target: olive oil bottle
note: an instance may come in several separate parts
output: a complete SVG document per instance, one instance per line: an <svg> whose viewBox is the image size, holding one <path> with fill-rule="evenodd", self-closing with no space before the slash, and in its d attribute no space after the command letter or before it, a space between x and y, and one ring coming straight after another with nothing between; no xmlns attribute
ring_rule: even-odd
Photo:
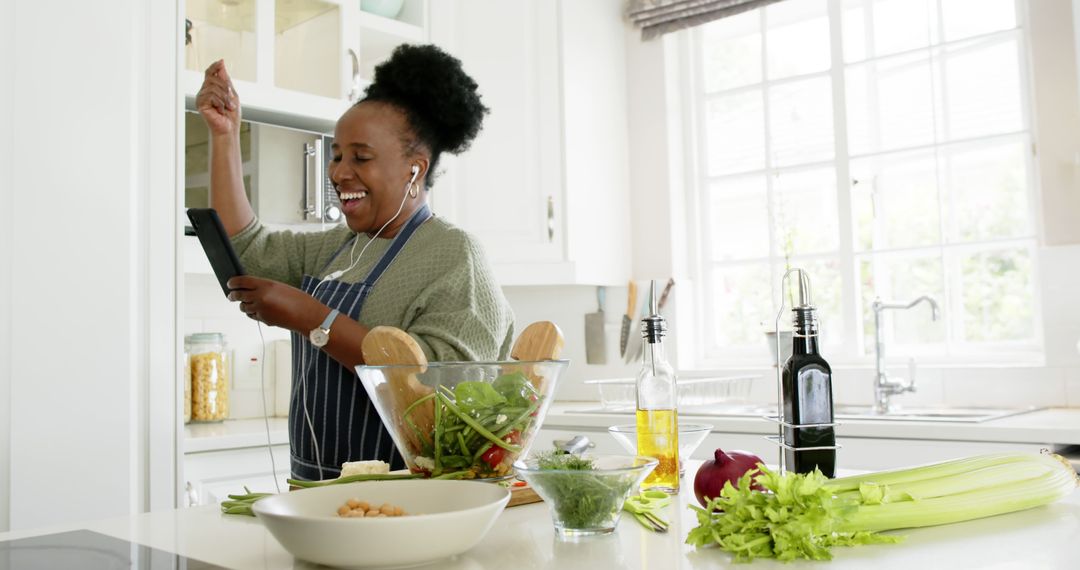
<svg viewBox="0 0 1080 570"><path fill-rule="evenodd" d="M642 489L654 489L676 494L679 488L678 423L677 413L676 378L674 370L667 360L662 340L666 333L666 321L659 314L656 303L655 285L653 281L650 293L650 316L643 319L642 330L644 359L636 381L637 404L636 421L638 455L656 457L660 462L642 484Z"/></svg>
<svg viewBox="0 0 1080 570"><path fill-rule="evenodd" d="M803 272L799 270L799 304L793 308L793 354L782 366L782 392L785 421L794 425L831 424L834 420L831 379L831 368L819 352L818 323L816 310L811 301L809 281ZM784 449L787 470L802 474L811 472L816 468L829 478L835 475L836 456L834 427L829 426L799 428L785 427L785 442L796 449Z"/></svg>

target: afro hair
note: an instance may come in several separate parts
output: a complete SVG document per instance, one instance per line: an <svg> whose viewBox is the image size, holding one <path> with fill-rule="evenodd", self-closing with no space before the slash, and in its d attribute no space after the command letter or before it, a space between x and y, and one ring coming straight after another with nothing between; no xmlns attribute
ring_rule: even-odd
<svg viewBox="0 0 1080 570"><path fill-rule="evenodd" d="M375 68L373 83L367 89L364 101L380 102L392 105L404 112L418 142L426 146L432 154L432 174L439 156L443 151L455 154L465 151L481 130L483 119L488 110L482 103L477 84L463 69L461 61L433 45L401 45L394 50L390 58Z"/></svg>

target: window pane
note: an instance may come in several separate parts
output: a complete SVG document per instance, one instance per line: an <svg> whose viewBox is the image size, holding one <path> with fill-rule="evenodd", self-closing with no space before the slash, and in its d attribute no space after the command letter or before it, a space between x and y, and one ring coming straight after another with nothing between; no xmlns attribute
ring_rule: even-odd
<svg viewBox="0 0 1080 570"><path fill-rule="evenodd" d="M739 346L766 347L763 335L763 323L772 323L776 317L773 311L771 278L768 262L743 266L715 268L713 272L711 303L712 309L712 322L707 325L711 327L715 348L721 349Z"/></svg>
<svg viewBox="0 0 1080 570"><path fill-rule="evenodd" d="M918 152L859 160L851 162L851 172L853 180L852 194L853 219L856 239L855 249L863 251L935 245L941 242L938 187L936 177L937 165L932 152Z"/></svg>
<svg viewBox="0 0 1080 570"><path fill-rule="evenodd" d="M729 173L762 169L765 165L765 146L764 115L761 90L747 92L712 98L706 104L707 131L706 135L708 174L714 176Z"/></svg>
<svg viewBox="0 0 1080 570"><path fill-rule="evenodd" d="M709 93L760 82L762 74L760 12L756 10L711 22L702 26L702 59L705 90Z"/></svg>
<svg viewBox="0 0 1080 570"><path fill-rule="evenodd" d="M849 138L849 152L854 156L934 143L934 90L928 54L922 53L873 61L850 67L846 73L847 114Z"/></svg>
<svg viewBox="0 0 1080 570"><path fill-rule="evenodd" d="M950 233L952 241L968 241L1027 236L1033 235L1028 202L1028 179L1025 159L1026 141L1015 140L1006 143L984 144L946 151L944 165L948 182L948 193L954 227Z"/></svg>
<svg viewBox="0 0 1080 570"><path fill-rule="evenodd" d="M1021 77L1019 69L1017 39L1011 37L1005 41L985 42L980 45L951 48L944 54L946 93L947 100L946 109L948 125L947 136L952 140L979 136L1019 131L1024 125L1021 106Z"/></svg>
<svg viewBox="0 0 1080 570"><path fill-rule="evenodd" d="M769 90L771 151L773 166L783 166L828 160L833 159L834 151L831 85L828 76L797 81L773 87Z"/></svg>
<svg viewBox="0 0 1080 570"><path fill-rule="evenodd" d="M963 333L966 341L974 342L1032 340L1034 336L1032 269L1029 249L1012 249L978 253L961 257L959 261L963 311Z"/></svg>
<svg viewBox="0 0 1080 570"><path fill-rule="evenodd" d="M873 23L873 33L869 34L866 57L875 57L924 48L930 44L931 17L928 2L907 0L865 0L864 4L870 12L870 19Z"/></svg>
<svg viewBox="0 0 1080 570"><path fill-rule="evenodd" d="M775 244L774 253L786 258L796 255L837 251L838 245L838 222L835 177L834 169L829 167L810 170L776 173L773 178L773 186L775 226L774 233Z"/></svg>
<svg viewBox="0 0 1080 570"><path fill-rule="evenodd" d="M941 9L943 16L945 41L951 41L996 31L1010 29L1016 27L1016 9L1014 0L941 0Z"/></svg>
<svg viewBox="0 0 1080 570"><path fill-rule="evenodd" d="M826 0L802 0L798 2L785 2L768 5L765 14L767 28L766 45L768 73L769 80L822 71L830 67L831 54L827 8Z"/></svg>
<svg viewBox="0 0 1080 570"><path fill-rule="evenodd" d="M747 177L727 178L709 184L706 221L703 225L709 228L711 235L711 256L714 261L751 258L763 258L769 256L768 209L765 175Z"/></svg>
<svg viewBox="0 0 1080 570"><path fill-rule="evenodd" d="M824 348L834 348L842 346L845 340L850 337L846 334L842 313L843 284L839 260L835 258L810 260L795 258L788 265L775 268L778 280L789 269L797 267L806 270L811 283L812 302L818 309L818 316L820 320L820 342ZM794 273L789 279L789 288L788 297L784 301L789 310L798 300L798 283ZM790 311L782 317L781 324L785 327L791 327L791 315Z"/></svg>
<svg viewBox="0 0 1080 570"><path fill-rule="evenodd" d="M908 303L923 295L928 295L935 299L942 310L942 318L937 321L932 321L930 308L921 304L908 310L897 310L887 309L882 312L882 330L886 342L892 345L905 345L939 343L945 341L945 302L942 260L938 254L915 253L911 254L878 254L871 257L862 257L859 262L864 350L865 354L875 354L875 322L871 304L877 297L886 302Z"/></svg>

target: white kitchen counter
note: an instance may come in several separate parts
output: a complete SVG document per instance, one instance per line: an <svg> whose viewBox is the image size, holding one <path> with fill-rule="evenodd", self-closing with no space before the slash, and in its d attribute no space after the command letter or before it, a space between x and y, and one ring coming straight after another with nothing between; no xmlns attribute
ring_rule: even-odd
<svg viewBox="0 0 1080 570"><path fill-rule="evenodd" d="M1080 408L1051 408L979 423L852 420L842 420L842 424L836 428L838 437L888 439L913 439L959 441L1075 445L1080 444ZM633 423L633 413L599 412L597 402L557 402L552 405L543 424L544 429L572 430L578 428L605 429L609 426L622 423ZM754 417L679 413L681 421L712 424L716 433L771 434L776 433L776 424Z"/></svg>
<svg viewBox="0 0 1080 570"><path fill-rule="evenodd" d="M254 419L227 420L215 423L192 423L184 426L183 453L192 453L263 446L267 444L266 424L262 418ZM287 418L273 417L269 418L270 440L272 445L289 444Z"/></svg>
<svg viewBox="0 0 1080 570"><path fill-rule="evenodd" d="M673 523L669 534L649 533L630 518L623 518L614 534L577 543L564 543L556 540L545 503L508 508L480 544L459 558L429 566L446 570L567 569L702 569L731 567L731 557L716 549L696 550L683 544L688 530L697 524L686 503L695 499L685 483L683 492L666 514ZM903 544L834 549L836 558L826 567L840 569L908 570L912 568L997 569L1074 569L1080 567L1080 550L1075 542L1080 535L1080 490L1064 500L1048 506L972 522L901 532L908 537ZM86 529L229 568L256 569L313 568L292 558L254 518L221 515L216 505L143 514L76 525L0 534L0 541L76 529ZM825 568L821 564L803 562L783 565L769 561L759 561L746 568ZM424 537L402 537L401 542L387 548L407 548L410 542ZM690 478L698 462L692 462L687 474Z"/></svg>

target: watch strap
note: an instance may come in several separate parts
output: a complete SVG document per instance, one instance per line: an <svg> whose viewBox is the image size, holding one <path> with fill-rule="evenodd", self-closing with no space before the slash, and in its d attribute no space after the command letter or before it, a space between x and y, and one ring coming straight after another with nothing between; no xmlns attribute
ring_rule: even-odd
<svg viewBox="0 0 1080 570"><path fill-rule="evenodd" d="M332 309L325 319L319 327L321 329L329 333L332 324L337 317L340 313L340 311L336 309Z"/></svg>

